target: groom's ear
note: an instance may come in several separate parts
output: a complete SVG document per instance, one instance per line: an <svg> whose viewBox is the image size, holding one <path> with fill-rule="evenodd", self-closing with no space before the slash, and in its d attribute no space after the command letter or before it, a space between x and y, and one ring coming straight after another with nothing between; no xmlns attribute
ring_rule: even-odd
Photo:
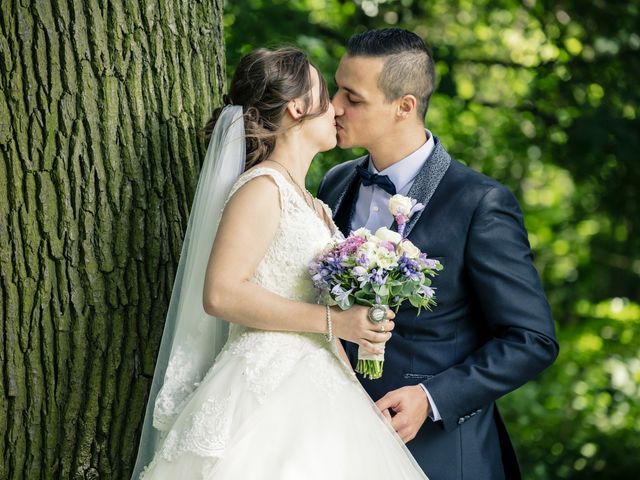
<svg viewBox="0 0 640 480"><path fill-rule="evenodd" d="M287 110L292 119L299 120L304 114L303 104L301 99L293 99L288 102L287 106Z"/></svg>
<svg viewBox="0 0 640 480"><path fill-rule="evenodd" d="M400 118L404 119L413 116L415 116L415 112L417 107L417 100L415 96L411 94L406 94L399 98L397 106L397 110L396 115Z"/></svg>

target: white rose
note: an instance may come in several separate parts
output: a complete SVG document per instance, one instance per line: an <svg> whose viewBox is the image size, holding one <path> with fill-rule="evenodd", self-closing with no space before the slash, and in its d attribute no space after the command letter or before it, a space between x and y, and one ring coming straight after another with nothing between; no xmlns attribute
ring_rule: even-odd
<svg viewBox="0 0 640 480"><path fill-rule="evenodd" d="M370 230L369 232L368 228L362 227L352 232L353 235L363 238L367 241L371 236Z"/></svg>
<svg viewBox="0 0 640 480"><path fill-rule="evenodd" d="M405 254L406 257L412 259L418 258L421 252L410 240L404 239L398 246L398 250L400 255Z"/></svg>
<svg viewBox="0 0 640 480"><path fill-rule="evenodd" d="M382 241L393 242L391 243L398 244L402 239L400 234L391 230L386 227L381 227L376 231L375 236L378 239Z"/></svg>
<svg viewBox="0 0 640 480"><path fill-rule="evenodd" d="M395 194L389 201L389 210L391 214L395 216L399 214L402 214L408 217L411 211L412 207L412 202L410 198L399 194Z"/></svg>

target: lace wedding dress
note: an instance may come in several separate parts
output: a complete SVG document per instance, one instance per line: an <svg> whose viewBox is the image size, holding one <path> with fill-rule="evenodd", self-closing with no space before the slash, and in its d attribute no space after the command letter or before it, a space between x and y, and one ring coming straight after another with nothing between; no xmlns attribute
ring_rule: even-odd
<svg viewBox="0 0 640 480"><path fill-rule="evenodd" d="M416 462L361 387L350 368L341 361L334 345L321 334L292 333L256 330L232 323L227 343L212 367L185 403L183 408L169 429L154 458L141 475L142 480L252 480L427 479ZM281 203L281 218L275 238L255 272L253 281L267 289L290 299L313 303L317 295L306 269L309 262L332 238L325 224L277 170L262 167L247 172L238 179L229 196L247 182L260 175L268 175L278 186Z"/></svg>

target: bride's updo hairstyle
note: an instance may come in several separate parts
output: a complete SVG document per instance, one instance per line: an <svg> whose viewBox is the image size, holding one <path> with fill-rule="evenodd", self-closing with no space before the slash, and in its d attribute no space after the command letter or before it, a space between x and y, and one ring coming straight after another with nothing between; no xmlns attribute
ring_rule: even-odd
<svg viewBox="0 0 640 480"><path fill-rule="evenodd" d="M305 54L296 48L288 47L272 50L261 48L253 51L242 58L237 66L228 94L223 96L225 106L230 104L243 106L246 141L246 170L268 158L275 146L276 135L282 132L281 124L288 102L296 98L302 98L304 102L304 114L294 125L301 123L306 119L316 117L326 112L329 107L330 99L324 78L319 74L320 88L320 107L318 111L311 113L312 104L310 66L313 66ZM205 138L209 138L223 107L218 107L203 130Z"/></svg>

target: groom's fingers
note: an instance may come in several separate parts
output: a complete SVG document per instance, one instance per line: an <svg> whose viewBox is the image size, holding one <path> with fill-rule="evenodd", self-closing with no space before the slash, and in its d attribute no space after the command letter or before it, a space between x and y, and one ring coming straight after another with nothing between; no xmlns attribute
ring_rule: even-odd
<svg viewBox="0 0 640 480"><path fill-rule="evenodd" d="M388 393L376 402L376 406L377 406L379 410L383 412L390 409L396 410L398 406L398 401L397 396L394 391Z"/></svg>
<svg viewBox="0 0 640 480"><path fill-rule="evenodd" d="M391 423L392 422L392 418L389 409L386 409L381 412L384 417Z"/></svg>
<svg viewBox="0 0 640 480"><path fill-rule="evenodd" d="M394 429L403 442L406 443L415 438L417 431L410 418L408 414L404 413L398 413L391 419L391 424Z"/></svg>

